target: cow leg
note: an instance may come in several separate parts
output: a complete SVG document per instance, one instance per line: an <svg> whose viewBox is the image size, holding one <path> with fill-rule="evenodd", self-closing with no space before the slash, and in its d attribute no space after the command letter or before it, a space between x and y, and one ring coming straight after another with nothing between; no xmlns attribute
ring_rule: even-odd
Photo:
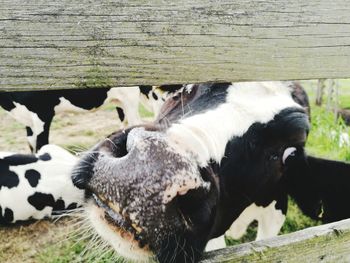
<svg viewBox="0 0 350 263"><path fill-rule="evenodd" d="M15 102L13 103L14 107L8 111L11 116L15 119L22 124L26 126L27 134L27 139L29 144L32 151L32 152L36 152L37 148L37 137L44 129L44 123L43 118L40 118L36 112L31 111L25 106L19 103Z"/></svg>
<svg viewBox="0 0 350 263"><path fill-rule="evenodd" d="M116 107L119 119L120 119L124 126L129 125L136 125L141 123L141 119L139 113L140 92L138 87L121 87L119 88L112 88L107 94L107 101L116 103L119 105Z"/></svg>
<svg viewBox="0 0 350 263"><path fill-rule="evenodd" d="M208 242L206 246L205 251L210 251L224 248L226 247L225 236L226 235L223 235L217 238L212 239Z"/></svg>
<svg viewBox="0 0 350 263"><path fill-rule="evenodd" d="M51 119L50 122L45 122L44 127L44 128L43 132L38 135L37 138L37 146L36 151L40 150L41 147L45 145L49 144L49 131L51 123Z"/></svg>
<svg viewBox="0 0 350 263"><path fill-rule="evenodd" d="M45 108L40 110L38 114L32 114L32 121L31 132L29 131L32 135L28 137L28 128L27 131L27 138L29 142L30 146L31 144L33 148L32 152L36 152L40 150L42 146L49 144L49 132L51 124L52 121L55 114L55 113L54 109L49 107L50 108Z"/></svg>
<svg viewBox="0 0 350 263"><path fill-rule="evenodd" d="M226 235L234 239L239 239L245 234L248 227L252 222L258 218L263 208L255 205L256 204L252 204L244 210L240 215L233 223L230 228L226 233Z"/></svg>
<svg viewBox="0 0 350 263"><path fill-rule="evenodd" d="M282 227L286 217L280 209L276 209L276 201L273 201L268 207L264 208L263 209L258 219L257 218L258 224L258 228L256 240L259 240L273 237L277 236L279 232Z"/></svg>

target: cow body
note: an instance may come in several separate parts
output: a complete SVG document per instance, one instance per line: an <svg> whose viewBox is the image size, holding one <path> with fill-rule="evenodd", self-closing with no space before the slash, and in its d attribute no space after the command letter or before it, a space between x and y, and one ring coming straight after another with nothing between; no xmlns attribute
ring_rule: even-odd
<svg viewBox="0 0 350 263"><path fill-rule="evenodd" d="M78 90L74 89L62 90L33 91L23 92L0 93L0 106L6 110L9 114L19 122L26 126L27 135L27 139L32 152L35 152L45 145L49 143L49 131L52 120L56 113L63 111L86 111L95 109L106 103L111 102L115 103L120 121L125 125L135 125L141 123L141 119L138 111L139 103L143 103L148 109L157 113L164 100L164 95L159 95L165 92L165 95L169 93L165 88L159 87L143 86L143 88L135 87L105 88L95 88ZM147 88L147 93L144 92Z"/></svg>
<svg viewBox="0 0 350 263"><path fill-rule="evenodd" d="M175 262L197 261L209 240L220 237L233 226L230 233L239 237L251 221L255 219L259 221L258 239L276 235L282 225L287 209L288 194L292 197L307 215L325 221L349 217L350 210L340 206L348 193L349 185L350 165L329 161L332 165L324 165L327 160L313 159L303 152L309 129L309 109L305 92L291 84L278 82L246 83L231 83L189 85L166 101L153 125L134 127L114 133L93 148L94 155L85 156L81 162L90 166L83 168L79 165L72 175L77 186L86 190L92 200L85 206L93 225L99 234L108 241L122 255L132 259L144 260L155 255L160 262L168 262L169 258ZM334 201L325 182L332 180L330 167L336 168L343 167L339 175L342 186L334 182L331 189L338 192ZM317 169L324 169L324 175L317 184ZM325 217L317 213L320 207L324 210ZM119 250L121 243L125 249Z"/></svg>
<svg viewBox="0 0 350 263"><path fill-rule="evenodd" d="M29 220L50 217L53 213L75 208L83 203L84 193L73 185L71 178L71 170L78 160L73 155L58 146L52 145L46 145L35 155L28 155L0 152L0 224L8 224L24 222Z"/></svg>

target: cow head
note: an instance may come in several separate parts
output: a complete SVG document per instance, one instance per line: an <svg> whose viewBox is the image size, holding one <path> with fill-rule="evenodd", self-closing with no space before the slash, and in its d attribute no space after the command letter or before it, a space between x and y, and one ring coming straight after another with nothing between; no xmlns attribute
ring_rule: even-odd
<svg viewBox="0 0 350 263"><path fill-rule="evenodd" d="M78 187L86 189L87 201L86 209L93 225L99 234L105 239L122 255L131 259L143 261L155 256L160 262L173 262L197 261L209 239L223 234L238 215L252 202L269 202L282 182L285 160L296 151L302 152L308 131L308 117L303 108L293 100L293 89L281 83L267 82L263 83L211 84L189 85L165 103L157 120L152 125L135 127L114 133L94 147L91 152L83 157L73 176L74 182Z"/></svg>

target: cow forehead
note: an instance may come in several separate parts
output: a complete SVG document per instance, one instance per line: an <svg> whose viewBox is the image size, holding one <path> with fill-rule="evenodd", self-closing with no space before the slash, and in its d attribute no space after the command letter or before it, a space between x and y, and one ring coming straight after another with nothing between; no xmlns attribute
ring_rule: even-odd
<svg viewBox="0 0 350 263"><path fill-rule="evenodd" d="M274 116L286 108L293 107L302 107L294 101L291 94L291 89L286 85L280 82L247 82L233 84L228 87L225 100L214 108L208 110L200 113L185 117L171 125L167 131L167 135L176 148L194 153L200 167L204 167L211 159L219 163L223 157L227 143L234 137L241 136L248 130L251 125L257 122L262 123L266 123L272 120Z"/></svg>

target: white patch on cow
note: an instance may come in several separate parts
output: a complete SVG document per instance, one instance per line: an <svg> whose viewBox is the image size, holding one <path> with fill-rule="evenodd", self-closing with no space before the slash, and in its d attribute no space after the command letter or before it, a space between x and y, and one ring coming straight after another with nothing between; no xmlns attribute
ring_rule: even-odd
<svg viewBox="0 0 350 263"><path fill-rule="evenodd" d="M140 91L138 86L131 87L125 87L111 88L107 94L107 98L104 103L111 102L115 103L118 106L123 109L125 116L125 123L131 126L141 124L141 119L139 113Z"/></svg>
<svg viewBox="0 0 350 263"><path fill-rule="evenodd" d="M289 107L302 107L292 99L290 88L281 82L247 82L245 83L234 83L229 87L226 102L211 110L185 118L174 124L167 130L167 134L172 142L180 149L191 152L196 156L198 163L201 167L205 167L210 159L212 159L219 163L224 156L225 148L229 140L236 136L242 136L254 122L266 123L270 121L282 110Z"/></svg>
<svg viewBox="0 0 350 263"><path fill-rule="evenodd" d="M128 237L124 234L122 238L120 231L109 226L103 218L105 213L99 208L91 202L86 206L87 215L91 224L98 234L114 248L117 252L119 254L124 257L137 262L148 262L150 257L152 257L151 252L147 250L139 248L138 243L131 238L133 237Z"/></svg>
<svg viewBox="0 0 350 263"><path fill-rule="evenodd" d="M258 228L256 240L259 240L272 237L277 236L285 220L285 216L281 210L275 208L276 201L272 201L267 207L258 206L253 204L246 208L240 215L233 223L230 228L226 233L226 235L234 239L239 239L245 234L248 227L254 220L258 220Z"/></svg>
<svg viewBox="0 0 350 263"><path fill-rule="evenodd" d="M164 102L169 95L169 93L162 90L157 86L153 86L149 93L148 94L148 98L145 94L141 93L140 94L140 101L141 103L148 111L153 112L155 117L157 116ZM154 98L152 92L156 94L157 98L157 99Z"/></svg>
<svg viewBox="0 0 350 263"><path fill-rule="evenodd" d="M84 192L74 186L71 177L71 172L77 161L77 158L65 150L55 145L44 145L36 155L39 156L47 153L51 156L51 160L44 161L40 160L36 162L23 165L10 166L10 170L16 173L19 178L19 185L12 188L8 188L3 186L0 190L0 205L3 209L8 208L13 211L14 218L14 222L21 220L27 220L31 218L36 219L40 219L51 216L52 211L52 207L46 207L40 211L38 210L28 202L28 197L32 195L36 192L47 194L51 194L55 200L61 198L65 203L66 208L70 203L77 203L77 205L82 205L84 198ZM39 172L41 175L38 185L33 188L25 177L25 172L30 169L33 169ZM1 157L12 155L15 153L0 153Z"/></svg>
<svg viewBox="0 0 350 263"><path fill-rule="evenodd" d="M68 100L63 97L61 97L59 98L60 102L58 105L56 105L54 109L55 113L55 114L65 112L73 112L80 113L87 112L88 110L78 107L74 105Z"/></svg>
<svg viewBox="0 0 350 263"><path fill-rule="evenodd" d="M44 131L44 122L40 119L36 113L30 111L27 107L16 102L13 102L16 107L10 111L9 112L10 115L19 122L24 125L31 128L33 135L27 137L29 143L33 148L36 152L37 136Z"/></svg>
<svg viewBox="0 0 350 263"><path fill-rule="evenodd" d="M212 239L207 243L205 250L206 252L215 250L225 248L226 246L225 237L223 234L222 236Z"/></svg>
<svg viewBox="0 0 350 263"><path fill-rule="evenodd" d="M296 150L298 150L294 147L288 147L290 148L286 148L283 154L282 158L282 162L284 165L286 160L289 156L293 156L294 155Z"/></svg>
<svg viewBox="0 0 350 263"><path fill-rule="evenodd" d="M176 175L170 179L172 180L172 181L166 189L165 189L163 197L163 203L166 204L170 202L172 200L178 195L184 195L190 190L201 188L205 189L205 190L209 191L210 187L210 183L209 182L205 182L202 178L198 173L198 170L192 168L192 172L184 169L184 170L177 171Z"/></svg>

